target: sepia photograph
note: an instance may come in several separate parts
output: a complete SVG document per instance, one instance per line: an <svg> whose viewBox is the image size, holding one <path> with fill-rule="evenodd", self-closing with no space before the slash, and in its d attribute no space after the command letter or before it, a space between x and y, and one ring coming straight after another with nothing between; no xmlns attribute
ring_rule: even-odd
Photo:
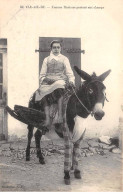
<svg viewBox="0 0 123 195"><path fill-rule="evenodd" d="M123 15L122 8L123 4L122 0L90 0L80 0L76 1L70 0L49 0L10 0L0 0L0 192L123 192L123 147L122 143L123 135L123 95L122 80L123 76L122 55L122 38L123 30L122 21Z"/></svg>

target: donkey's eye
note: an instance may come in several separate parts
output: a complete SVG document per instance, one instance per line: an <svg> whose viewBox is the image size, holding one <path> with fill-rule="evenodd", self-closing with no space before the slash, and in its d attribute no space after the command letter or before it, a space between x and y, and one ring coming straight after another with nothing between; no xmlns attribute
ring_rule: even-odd
<svg viewBox="0 0 123 195"><path fill-rule="evenodd" d="M89 92L91 95L93 92L93 91L90 87Z"/></svg>

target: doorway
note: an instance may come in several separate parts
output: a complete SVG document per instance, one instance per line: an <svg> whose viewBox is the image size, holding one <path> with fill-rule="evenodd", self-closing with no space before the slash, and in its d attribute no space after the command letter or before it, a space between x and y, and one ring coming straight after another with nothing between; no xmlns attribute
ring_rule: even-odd
<svg viewBox="0 0 123 195"><path fill-rule="evenodd" d="M5 108L7 104L7 39L0 39L0 141L3 140L7 140L8 138L8 130L7 117L7 113Z"/></svg>

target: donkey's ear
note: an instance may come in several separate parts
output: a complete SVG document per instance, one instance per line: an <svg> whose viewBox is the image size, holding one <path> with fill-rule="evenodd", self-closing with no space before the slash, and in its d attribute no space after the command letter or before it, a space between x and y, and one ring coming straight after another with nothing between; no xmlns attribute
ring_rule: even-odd
<svg viewBox="0 0 123 195"><path fill-rule="evenodd" d="M90 81L91 80L91 76L87 73L82 70L81 70L76 66L74 66L74 68L78 75L85 80Z"/></svg>
<svg viewBox="0 0 123 195"><path fill-rule="evenodd" d="M99 76L98 77L99 80L103 82L108 75L110 74L111 70L109 70L105 72Z"/></svg>

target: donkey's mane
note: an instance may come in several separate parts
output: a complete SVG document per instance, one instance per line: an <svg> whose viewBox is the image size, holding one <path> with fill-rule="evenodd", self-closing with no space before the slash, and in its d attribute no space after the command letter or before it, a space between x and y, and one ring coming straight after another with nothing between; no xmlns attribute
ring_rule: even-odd
<svg viewBox="0 0 123 195"><path fill-rule="evenodd" d="M85 81L81 83L78 89L76 89L76 92L79 98L82 99L83 98L85 93L84 94L85 90L86 84L89 82Z"/></svg>
<svg viewBox="0 0 123 195"><path fill-rule="evenodd" d="M94 71L91 75L92 80L97 78L97 76L95 72Z"/></svg>

